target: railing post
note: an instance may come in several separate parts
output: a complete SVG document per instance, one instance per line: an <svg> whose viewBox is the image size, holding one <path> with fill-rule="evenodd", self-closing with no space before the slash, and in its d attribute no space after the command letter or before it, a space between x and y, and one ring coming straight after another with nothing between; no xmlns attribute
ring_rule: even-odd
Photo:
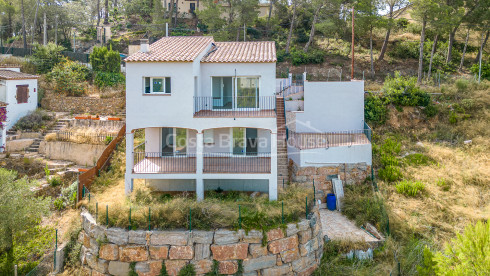
<svg viewBox="0 0 490 276"><path fill-rule="evenodd" d="M308 218L308 208L307 197L306 195L305 204L305 216L307 220Z"/></svg>

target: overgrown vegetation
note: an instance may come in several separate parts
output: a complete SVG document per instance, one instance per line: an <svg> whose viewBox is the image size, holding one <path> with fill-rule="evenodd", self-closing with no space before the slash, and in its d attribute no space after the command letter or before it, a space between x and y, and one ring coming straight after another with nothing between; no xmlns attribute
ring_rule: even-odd
<svg viewBox="0 0 490 276"><path fill-rule="evenodd" d="M14 124L13 129L17 130L28 131L35 131L33 132L39 131L46 128L47 125L49 121L50 121L54 119L45 112L39 109L38 109L19 119L15 125Z"/></svg>
<svg viewBox="0 0 490 276"><path fill-rule="evenodd" d="M422 182L418 181L403 180L396 184L395 188L398 193L403 194L407 196L414 197L418 196L422 192L424 191L425 187L425 186Z"/></svg>
<svg viewBox="0 0 490 276"><path fill-rule="evenodd" d="M92 74L89 68L82 64L78 62L71 61L65 58L61 62L54 66L54 67L46 76L48 81L52 81L54 84L54 91L58 93L63 93L69 96L81 96L85 94L87 90L88 85L87 81L88 81L92 78Z"/></svg>

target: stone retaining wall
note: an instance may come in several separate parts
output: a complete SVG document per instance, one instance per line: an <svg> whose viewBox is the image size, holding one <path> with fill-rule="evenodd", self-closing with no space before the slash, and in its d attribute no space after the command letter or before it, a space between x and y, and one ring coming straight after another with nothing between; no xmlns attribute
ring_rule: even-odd
<svg viewBox="0 0 490 276"><path fill-rule="evenodd" d="M164 260L169 275L177 275L181 268L190 263L194 265L197 275L202 275L210 271L214 260L219 261L219 272L228 276L237 272L240 259L245 276L310 275L319 265L323 252L323 241L318 209L316 207L309 220L304 219L296 224L288 224L286 230L274 229L266 233L267 245L262 245L263 236L262 231L252 230L247 233L242 230L235 231L227 230L203 231L130 231L118 228L108 228L96 224L94 218L86 211L82 211L82 229L78 240L82 243L81 256L82 265L89 275L128 275L130 263L136 262L135 270L138 274L147 276L158 275Z"/></svg>
<svg viewBox="0 0 490 276"><path fill-rule="evenodd" d="M84 166L93 166L97 161L107 146L105 145L83 144L79 144L71 142L55 141L41 141L39 148L39 153L43 154L46 158L58 160L62 160L71 161L79 165Z"/></svg>
<svg viewBox="0 0 490 276"><path fill-rule="evenodd" d="M371 170L371 166L365 163L347 164L341 164L329 166L315 167L300 167L290 159L289 169L291 173L291 180L294 182L303 183L311 187L313 180L314 180L316 191L315 199L319 199L323 202L326 202L326 194L331 193L333 189L331 181L333 177L338 175L340 179L343 183L348 185L353 184L362 184L366 178L370 176Z"/></svg>
<svg viewBox="0 0 490 276"><path fill-rule="evenodd" d="M125 103L125 97L111 98L80 97L75 97L57 96L49 94L44 97L41 101L41 106L45 109L57 112L72 112L76 114L86 113L104 115L114 115L124 107Z"/></svg>

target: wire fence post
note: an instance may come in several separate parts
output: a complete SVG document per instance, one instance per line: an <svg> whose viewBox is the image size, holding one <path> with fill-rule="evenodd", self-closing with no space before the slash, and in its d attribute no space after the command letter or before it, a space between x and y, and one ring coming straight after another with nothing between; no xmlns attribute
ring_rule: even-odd
<svg viewBox="0 0 490 276"><path fill-rule="evenodd" d="M56 256L57 252L58 236L58 229L56 229L55 232L55 243L54 258L54 262L53 271L57 270L56 269Z"/></svg>
<svg viewBox="0 0 490 276"><path fill-rule="evenodd" d="M149 207L149 212L148 219L149 221L148 226L148 230L151 231L151 207Z"/></svg>
<svg viewBox="0 0 490 276"><path fill-rule="evenodd" d="M283 191L285 187L285 181L283 177L282 181Z"/></svg>
<svg viewBox="0 0 490 276"><path fill-rule="evenodd" d="M284 224L284 203L282 200L281 204L282 204L281 216L282 220L282 224Z"/></svg>
<svg viewBox="0 0 490 276"><path fill-rule="evenodd" d="M89 190L88 194L89 204L91 200L91 195Z"/></svg>
<svg viewBox="0 0 490 276"><path fill-rule="evenodd" d="M306 195L305 204L305 216L307 220L308 214L308 208L307 197Z"/></svg>
<svg viewBox="0 0 490 276"><path fill-rule="evenodd" d="M192 232L192 212L190 207L189 210L189 231Z"/></svg>
<svg viewBox="0 0 490 276"><path fill-rule="evenodd" d="M130 231L132 227L131 226L131 206L129 209L129 229Z"/></svg>
<svg viewBox="0 0 490 276"><path fill-rule="evenodd" d="M82 193L82 198L86 197L85 196L85 187L83 184Z"/></svg>
<svg viewBox="0 0 490 276"><path fill-rule="evenodd" d="M315 182L313 178L313 193L314 191L313 198L314 200L313 205L317 204L316 203L315 201L316 199L316 193Z"/></svg>
<svg viewBox="0 0 490 276"><path fill-rule="evenodd" d="M239 205L239 229L242 229L242 225L241 214L241 205Z"/></svg>
<svg viewBox="0 0 490 276"><path fill-rule="evenodd" d="M95 214L96 224L98 220L98 202L96 202L96 212Z"/></svg>
<svg viewBox="0 0 490 276"><path fill-rule="evenodd" d="M109 225L108 222L108 205L106 205L106 225L108 226Z"/></svg>

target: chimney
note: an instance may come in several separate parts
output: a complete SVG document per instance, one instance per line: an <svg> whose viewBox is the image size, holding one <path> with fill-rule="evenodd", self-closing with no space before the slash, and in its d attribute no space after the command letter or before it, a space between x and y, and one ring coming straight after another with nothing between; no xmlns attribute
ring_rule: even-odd
<svg viewBox="0 0 490 276"><path fill-rule="evenodd" d="M141 39L140 42L140 51L144 53L150 52L149 51L149 40L147 39Z"/></svg>

